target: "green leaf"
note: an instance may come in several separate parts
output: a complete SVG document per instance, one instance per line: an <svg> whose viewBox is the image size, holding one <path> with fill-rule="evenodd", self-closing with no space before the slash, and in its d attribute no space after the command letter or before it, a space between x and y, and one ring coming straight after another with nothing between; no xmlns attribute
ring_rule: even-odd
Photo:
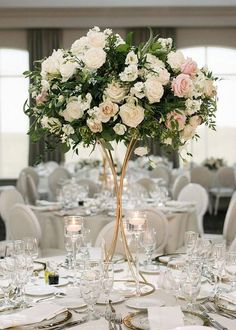
<svg viewBox="0 0 236 330"><path fill-rule="evenodd" d="M132 46L133 36L133 32L129 32L126 36L125 41L126 41L126 45L127 44L130 46Z"/></svg>
<svg viewBox="0 0 236 330"><path fill-rule="evenodd" d="M63 153L67 153L70 149L70 145L69 147L66 143L62 143L64 144L61 144L61 149Z"/></svg>
<svg viewBox="0 0 236 330"><path fill-rule="evenodd" d="M128 52L128 51L130 47L128 44L122 44L118 46L117 45L116 51L121 53L125 53Z"/></svg>
<svg viewBox="0 0 236 330"><path fill-rule="evenodd" d="M110 143L103 140L103 144L106 149L113 151L114 150L111 144Z"/></svg>

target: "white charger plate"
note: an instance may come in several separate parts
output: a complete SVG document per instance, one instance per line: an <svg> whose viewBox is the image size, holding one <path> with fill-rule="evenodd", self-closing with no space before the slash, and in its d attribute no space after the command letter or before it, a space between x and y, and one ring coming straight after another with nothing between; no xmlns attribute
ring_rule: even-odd
<svg viewBox="0 0 236 330"><path fill-rule="evenodd" d="M156 265L152 265L158 267L155 269L148 269L144 266L140 265L142 266L139 266L139 271L143 273L150 274L156 274L160 273L160 267Z"/></svg>
<svg viewBox="0 0 236 330"><path fill-rule="evenodd" d="M145 310L150 307L155 306L156 306L160 307L165 305L165 302L161 299L157 297L150 297L146 296L148 297L144 297L132 298L127 300L126 303L127 306L136 309Z"/></svg>
<svg viewBox="0 0 236 330"><path fill-rule="evenodd" d="M57 305L58 305L62 306L66 308L70 308L72 309L85 307L86 305L83 299L81 298L71 297L67 297L69 298L61 298L55 301Z"/></svg>
<svg viewBox="0 0 236 330"><path fill-rule="evenodd" d="M125 297L119 294L115 293L111 293L109 297L109 299L113 304L123 302L125 299ZM103 295L99 297L97 301L97 304L106 304L106 296L103 296Z"/></svg>
<svg viewBox="0 0 236 330"><path fill-rule="evenodd" d="M45 284L45 285L28 286L28 288L26 285L25 292L27 295L36 296L45 296L54 294L56 292L56 288L54 286L50 286Z"/></svg>

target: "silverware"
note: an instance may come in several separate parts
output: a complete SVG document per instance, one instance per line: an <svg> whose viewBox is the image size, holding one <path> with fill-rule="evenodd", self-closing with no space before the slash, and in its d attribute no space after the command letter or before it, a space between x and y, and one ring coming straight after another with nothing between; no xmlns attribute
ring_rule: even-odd
<svg viewBox="0 0 236 330"><path fill-rule="evenodd" d="M81 319L76 321L72 321L64 324L60 326L54 327L53 330L61 330L65 329L81 324L85 323L87 320L87 318L83 318Z"/></svg>
<svg viewBox="0 0 236 330"><path fill-rule="evenodd" d="M206 308L208 312L218 314L227 318L232 319L236 319L234 318L236 317L231 314L225 311L223 311L219 308L217 307L219 306L212 306L208 303L205 303L204 305Z"/></svg>
<svg viewBox="0 0 236 330"><path fill-rule="evenodd" d="M218 330L227 330L229 329L225 327L219 323L219 322L215 320L207 313L202 305L199 305L199 309L201 310L202 316L203 316L208 320L210 324Z"/></svg>

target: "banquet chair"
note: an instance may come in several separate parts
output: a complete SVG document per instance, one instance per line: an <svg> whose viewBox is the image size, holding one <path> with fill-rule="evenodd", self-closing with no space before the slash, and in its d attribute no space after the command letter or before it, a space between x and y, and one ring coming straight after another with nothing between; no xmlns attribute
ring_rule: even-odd
<svg viewBox="0 0 236 330"><path fill-rule="evenodd" d="M194 183L189 183L181 190L178 197L178 201L187 201L195 203L196 210L198 221L198 226L200 235L204 234L203 223L203 217L206 212L208 207L208 203L209 199L208 194L205 188L204 189L201 185Z"/></svg>
<svg viewBox="0 0 236 330"><path fill-rule="evenodd" d="M20 173L18 178L16 186L18 191L24 196L26 192L26 177L27 175L31 176L31 177L35 184L36 188L38 187L39 181L39 176L35 169L34 168L29 166L30 167L23 168Z"/></svg>
<svg viewBox="0 0 236 330"><path fill-rule="evenodd" d="M89 198L93 198L95 194L97 194L100 190L100 188L98 184L89 179L79 179L81 180L77 180L77 182L78 186L83 185L83 186L87 186L88 188L88 196Z"/></svg>
<svg viewBox="0 0 236 330"><path fill-rule="evenodd" d="M167 186L168 187L169 187L171 180L171 172L169 168L165 166L158 166L150 172L150 177L153 178L160 178L164 180Z"/></svg>
<svg viewBox="0 0 236 330"><path fill-rule="evenodd" d="M211 187L212 183L212 176L210 171L207 167L203 166L196 166L191 169L190 176L191 180L190 178L191 183L195 183L199 184L204 187L208 192Z"/></svg>
<svg viewBox="0 0 236 330"><path fill-rule="evenodd" d="M235 171L233 167L224 166L217 170L217 182L218 186L216 187L211 188L210 191L211 196L215 197L214 214L217 215L219 206L220 199L223 198L230 198L233 194L235 190Z"/></svg>
<svg viewBox="0 0 236 330"><path fill-rule="evenodd" d="M236 252L236 235L234 239L232 242L229 247L229 251L232 252Z"/></svg>
<svg viewBox="0 0 236 330"><path fill-rule="evenodd" d="M50 173L48 177L49 195L49 199L52 201L56 201L58 190L59 189L61 188L63 183L69 179L71 178L71 176L68 170L65 168L61 166L58 166L58 167L54 169L52 173Z"/></svg>
<svg viewBox="0 0 236 330"><path fill-rule="evenodd" d="M25 199L26 203L31 205L35 205L37 200L39 200L39 194L36 187L35 182L31 176L30 175L26 175L26 192Z"/></svg>
<svg viewBox="0 0 236 330"><path fill-rule="evenodd" d="M39 253L41 257L45 257L61 255L65 253L65 250L46 248L48 249L43 249L40 245L42 234L41 228L38 220L36 216L29 206L27 205L16 203L12 208L10 212L7 226L12 240L21 240L26 237L33 237L37 239L39 249Z"/></svg>
<svg viewBox="0 0 236 330"><path fill-rule="evenodd" d="M175 200L177 200L178 197L180 192L186 185L190 183L189 179L186 175L182 174L178 176L177 176L174 182L172 190L172 198Z"/></svg>
<svg viewBox="0 0 236 330"><path fill-rule="evenodd" d="M10 236L10 234L8 230L8 226L7 225L11 208L17 203L24 204L25 202L22 196L19 191L15 188L13 186L13 188L3 191L0 195L0 213L1 217L5 224L6 228L6 239L11 239Z"/></svg>
<svg viewBox="0 0 236 330"><path fill-rule="evenodd" d="M137 184L141 186L146 190L149 195L151 190L152 191L154 188L155 190L155 184L153 180L149 178L147 178L143 177L145 178L140 178L140 179L136 181L136 185Z"/></svg>

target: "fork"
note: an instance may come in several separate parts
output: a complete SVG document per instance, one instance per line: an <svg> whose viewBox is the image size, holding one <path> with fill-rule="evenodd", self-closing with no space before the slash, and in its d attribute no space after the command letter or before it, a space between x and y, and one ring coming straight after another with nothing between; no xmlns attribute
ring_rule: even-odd
<svg viewBox="0 0 236 330"><path fill-rule="evenodd" d="M216 306L211 306L210 304L206 303L204 305L206 308L208 312L218 314L230 319L235 319L235 317L229 313L226 312L221 310L221 309Z"/></svg>
<svg viewBox="0 0 236 330"><path fill-rule="evenodd" d="M212 318L206 311L205 307L204 307L200 304L199 303L199 308L202 313L202 314L209 322L212 326L219 330L228 330L228 328L227 328L222 325L217 321Z"/></svg>

